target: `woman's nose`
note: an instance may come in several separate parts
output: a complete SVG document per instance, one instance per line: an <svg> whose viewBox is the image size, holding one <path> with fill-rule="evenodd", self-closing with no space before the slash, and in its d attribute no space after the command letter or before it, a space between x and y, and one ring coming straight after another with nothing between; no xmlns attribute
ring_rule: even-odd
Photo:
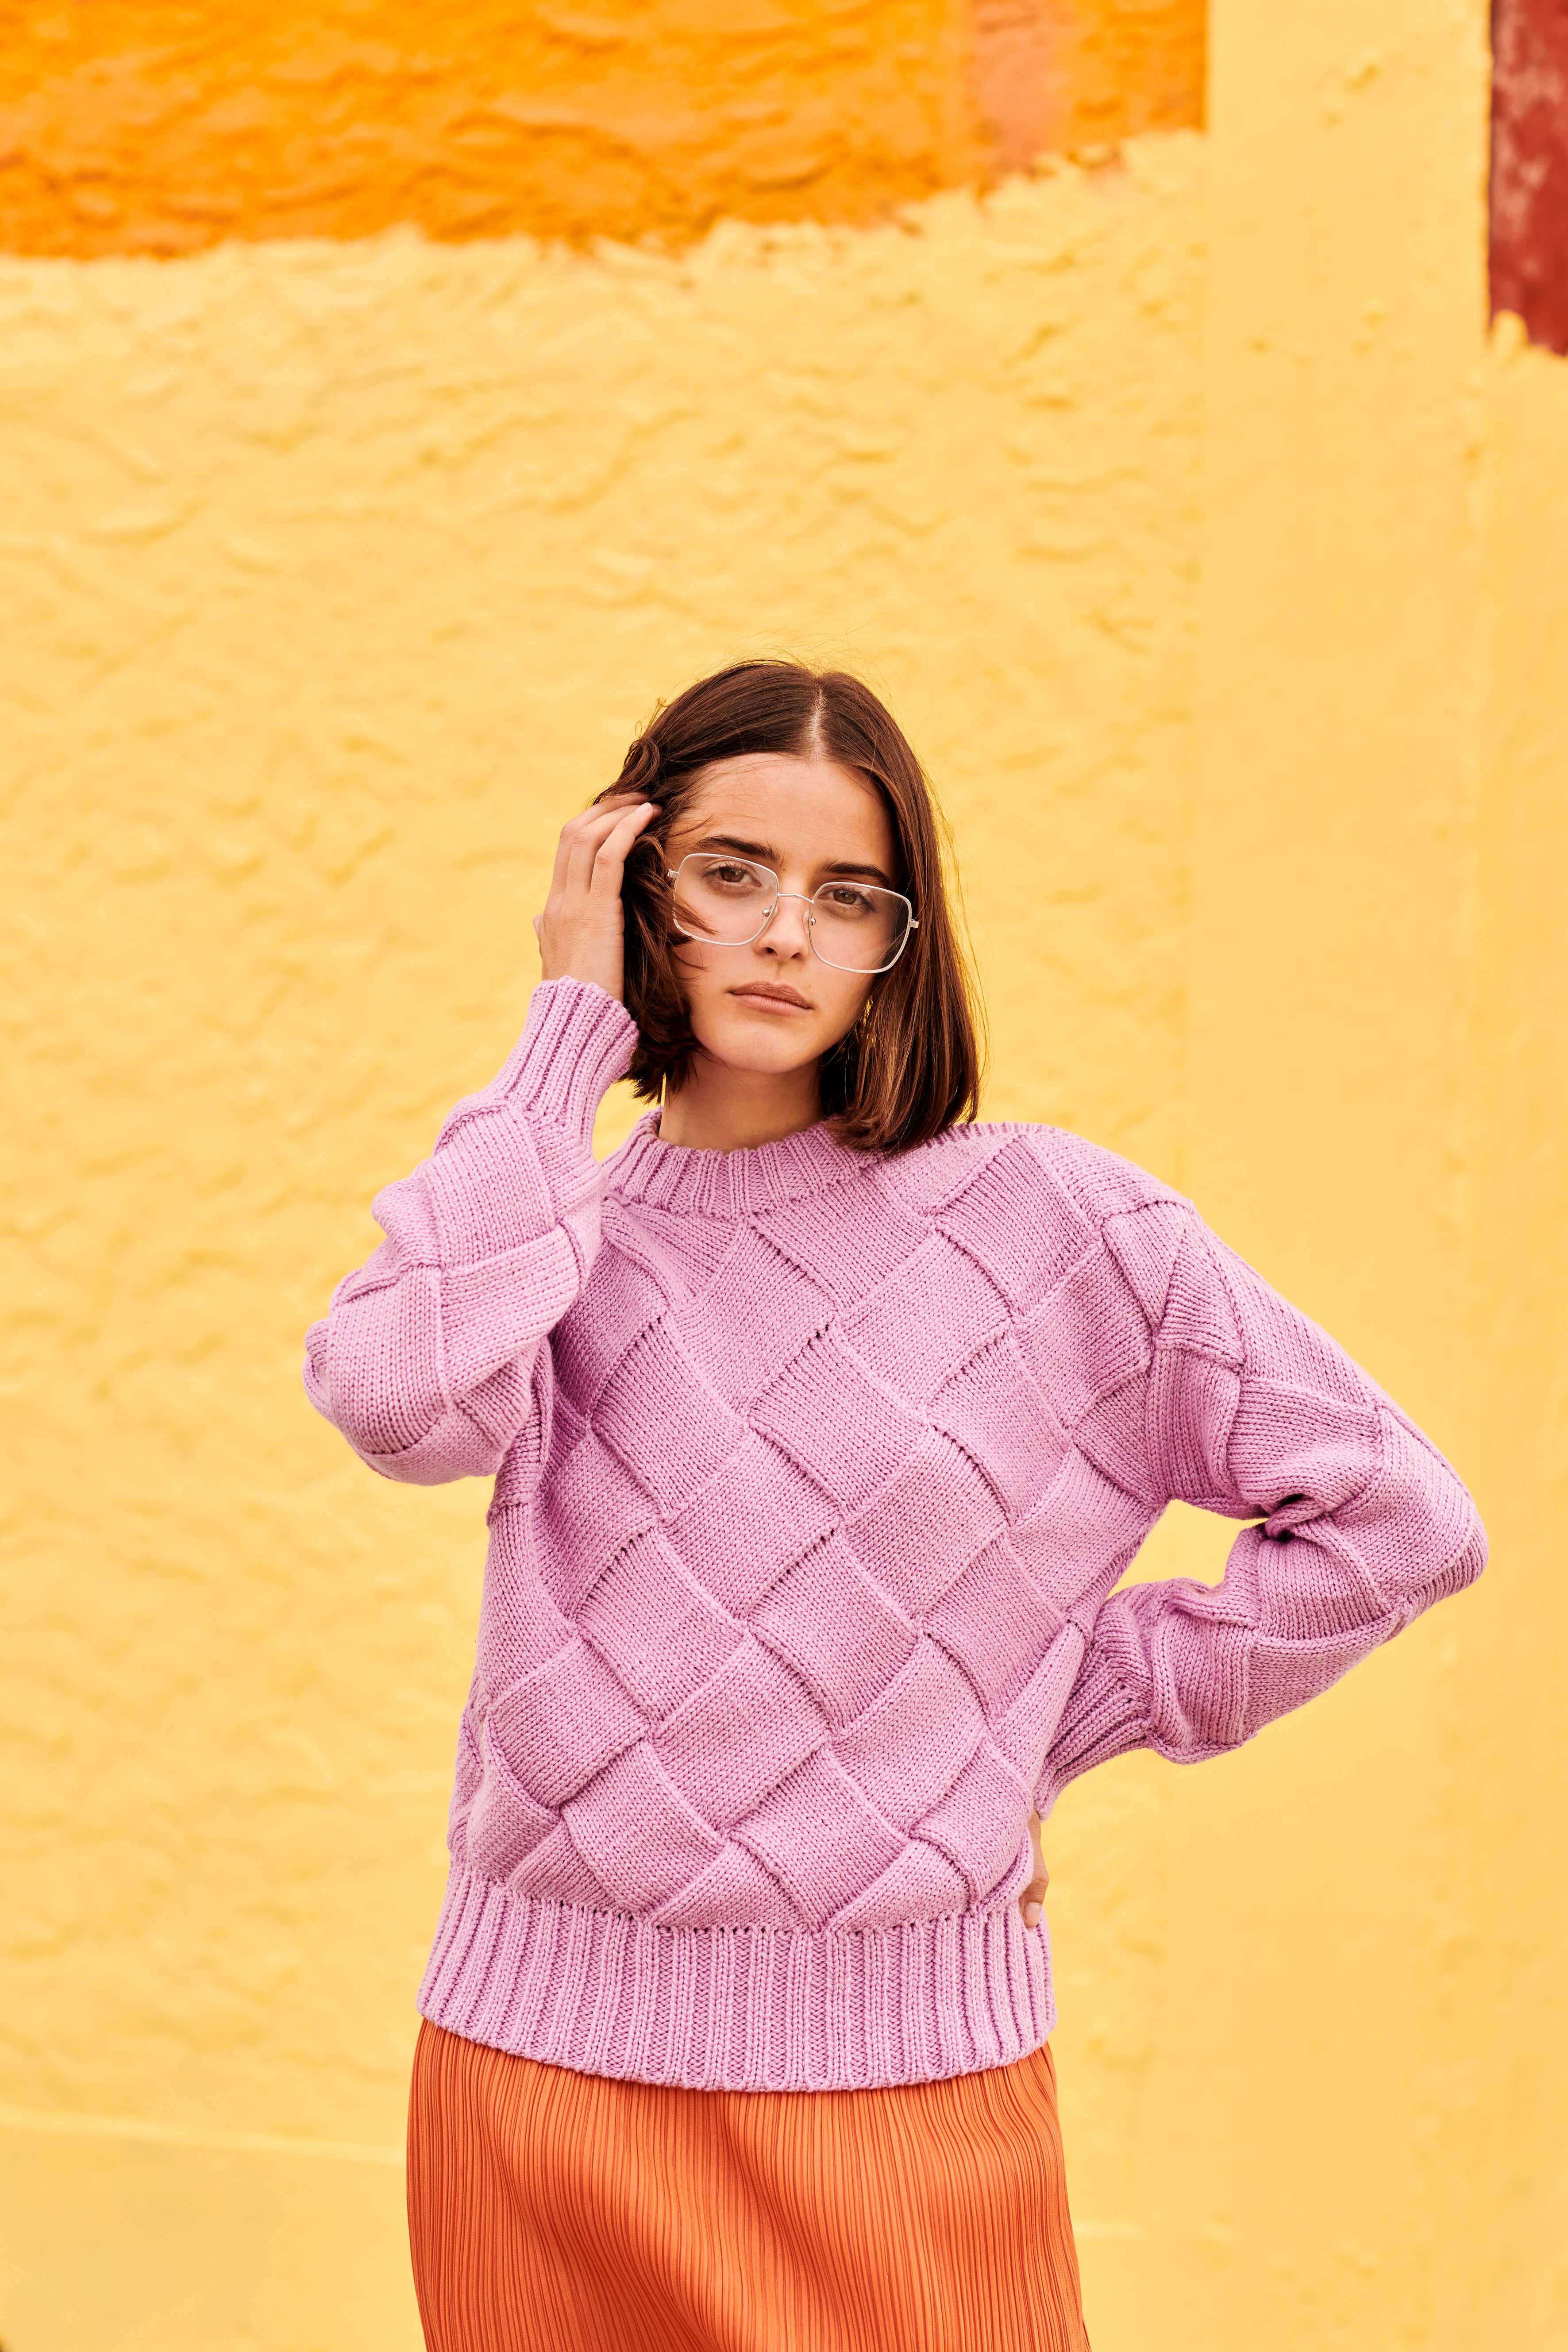
<svg viewBox="0 0 1568 2352"><path fill-rule="evenodd" d="M809 953L808 901L791 894L782 894L775 905L775 911L758 942L759 946L779 954Z"/></svg>

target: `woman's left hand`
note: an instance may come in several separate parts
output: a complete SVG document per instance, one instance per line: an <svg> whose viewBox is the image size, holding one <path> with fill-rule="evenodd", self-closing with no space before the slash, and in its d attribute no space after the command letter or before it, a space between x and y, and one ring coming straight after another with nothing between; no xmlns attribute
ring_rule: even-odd
<svg viewBox="0 0 1568 2352"><path fill-rule="evenodd" d="M1044 1897L1049 1883L1049 1874L1044 1861L1042 1844L1042 1823L1037 1812L1030 1816L1029 1828L1036 1861L1036 1873L1018 1898L1020 1909L1026 1927L1032 1929L1039 1926Z"/></svg>

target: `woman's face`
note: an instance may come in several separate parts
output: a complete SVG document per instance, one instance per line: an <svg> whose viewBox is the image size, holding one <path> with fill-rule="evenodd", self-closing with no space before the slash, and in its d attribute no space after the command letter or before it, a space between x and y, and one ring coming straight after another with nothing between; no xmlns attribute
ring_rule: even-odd
<svg viewBox="0 0 1568 2352"><path fill-rule="evenodd" d="M670 870L694 852L733 855L769 867L780 877L780 897L777 912L757 940L736 947L682 942L675 956L688 1001L691 1028L705 1056L730 1068L778 1076L819 1060L855 1025L873 983L867 975L836 969L819 960L810 948L805 903L822 884L857 878L895 890L900 887L892 828L880 794L858 776L828 760L757 753L715 763L701 775L691 799L662 837Z"/></svg>

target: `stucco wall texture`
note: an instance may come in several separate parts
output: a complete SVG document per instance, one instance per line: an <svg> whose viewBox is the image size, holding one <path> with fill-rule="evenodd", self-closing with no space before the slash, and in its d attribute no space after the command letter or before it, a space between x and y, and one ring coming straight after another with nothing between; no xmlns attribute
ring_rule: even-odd
<svg viewBox="0 0 1568 2352"><path fill-rule="evenodd" d="M1568 1612L1561 1573L1568 1162L1568 369L1485 313L1485 26L1473 6L1216 0L1208 132L1166 128L973 192L938 188L877 226L725 220L684 250L426 239L406 225L353 242L225 243L183 258L0 258L0 694L4 694L7 1562L0 1644L0 2342L17 2352L414 2352L398 2163L415 1985L438 1898L449 1753L472 1654L484 1495L391 1489L358 1469L298 1393L300 1329L371 1240L370 1194L426 1150L445 1106L493 1072L521 1021L554 830L607 773L653 698L740 650L847 659L886 689L928 758L952 817L994 1033L989 1112L1067 1122L1158 1169L1406 1401L1470 1475L1494 1534L1493 1573L1304 1716L1193 1774L1132 1757L1071 1790L1049 1829L1065 2119L1096 2352L1560 2352L1568 2343L1568 1912L1560 1864ZM1217 1573L1228 1531L1191 1513L1161 1528L1137 1571Z"/></svg>

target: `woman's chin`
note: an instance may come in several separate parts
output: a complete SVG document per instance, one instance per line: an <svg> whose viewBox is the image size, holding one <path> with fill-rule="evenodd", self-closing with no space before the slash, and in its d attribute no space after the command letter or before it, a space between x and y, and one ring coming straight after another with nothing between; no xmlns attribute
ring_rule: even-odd
<svg viewBox="0 0 1568 2352"><path fill-rule="evenodd" d="M827 1049L817 1036L802 1034L805 1024L764 1030L760 1020L756 1016L706 1024L697 1032L699 1045L706 1059L723 1069L750 1076L784 1077L816 1063Z"/></svg>

